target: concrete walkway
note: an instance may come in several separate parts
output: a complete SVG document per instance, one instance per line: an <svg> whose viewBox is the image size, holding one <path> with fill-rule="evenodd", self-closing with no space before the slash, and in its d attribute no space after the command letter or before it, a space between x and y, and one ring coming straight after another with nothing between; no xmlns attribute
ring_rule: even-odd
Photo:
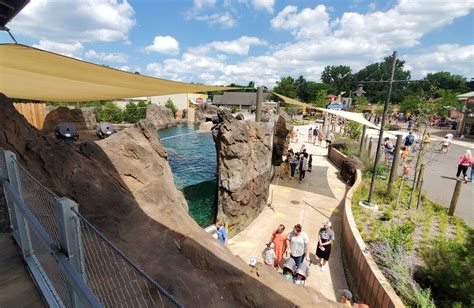
<svg viewBox="0 0 474 308"><path fill-rule="evenodd" d="M310 275L306 282L305 287L313 288L321 292L327 299L338 300L338 290L347 288L347 285L342 265L340 241L341 234L340 230L342 211L340 204L344 197L346 186L337 176L338 170L326 159L327 149L307 143L307 135L300 136L298 143L290 143L290 148L298 151L304 143L309 154L313 154L312 172L306 172L306 177L302 183L298 183L297 174L293 180L286 176L280 178L276 177L270 187L270 197L271 207L266 207L263 211L246 229L229 240L228 249L248 263L251 257L256 257L258 261L263 263L262 254L266 242L270 240L271 234L279 224L284 224L286 228L285 232L290 232L295 224L300 223L310 239L311 260L316 263L315 253L319 230L322 226L323 222L331 219L336 236L336 241L333 245L328 268L323 272L314 264L310 266ZM300 131L307 131L308 126L299 126Z"/></svg>

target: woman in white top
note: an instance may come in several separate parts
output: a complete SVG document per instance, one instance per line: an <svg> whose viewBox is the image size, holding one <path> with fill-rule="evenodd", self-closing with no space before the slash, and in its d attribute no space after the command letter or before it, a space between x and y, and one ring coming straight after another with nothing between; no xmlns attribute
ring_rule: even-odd
<svg viewBox="0 0 474 308"><path fill-rule="evenodd" d="M287 240L287 248L288 246L291 258L295 260L296 266L297 267L304 261L305 255L308 261L310 261L309 254L310 247L309 244L309 238L306 233L302 232L302 226L298 223L288 235Z"/></svg>

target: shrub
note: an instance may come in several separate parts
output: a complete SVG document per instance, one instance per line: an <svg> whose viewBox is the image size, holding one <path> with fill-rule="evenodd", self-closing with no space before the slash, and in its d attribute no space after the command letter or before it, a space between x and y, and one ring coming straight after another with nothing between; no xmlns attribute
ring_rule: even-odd
<svg viewBox="0 0 474 308"><path fill-rule="evenodd" d="M348 120L350 121L347 121L344 127L344 130L348 135L350 139L355 139L359 138L362 132L362 124L358 123L359 122L352 121Z"/></svg>
<svg viewBox="0 0 474 308"><path fill-rule="evenodd" d="M235 113L239 111L240 110L238 106L234 105L232 105L228 106L228 107L231 113Z"/></svg>
<svg viewBox="0 0 474 308"><path fill-rule="evenodd" d="M137 106L135 103L131 102L127 103L124 110L123 111L123 121L129 123L136 123L140 119L139 116Z"/></svg>
<svg viewBox="0 0 474 308"><path fill-rule="evenodd" d="M393 250L389 244L382 242L370 244L370 250L372 254L381 268L382 271L397 293L407 306L420 307L435 307L431 295L430 289L422 289L418 283L413 278L413 261L410 253L406 251L402 248Z"/></svg>
<svg viewBox="0 0 474 308"><path fill-rule="evenodd" d="M122 123L122 110L112 102L106 102L105 105L97 109L96 112L97 121L100 122Z"/></svg>
<svg viewBox="0 0 474 308"><path fill-rule="evenodd" d="M406 221L402 223L395 223L389 228L385 232L387 242L392 250L397 250L401 248L406 251L409 251L413 249L413 234L415 230L415 224L409 221Z"/></svg>
<svg viewBox="0 0 474 308"><path fill-rule="evenodd" d="M170 98L166 101L165 106L165 107L169 108L172 112L174 117L175 115L176 117L176 114L178 110L178 109L171 99Z"/></svg>
<svg viewBox="0 0 474 308"><path fill-rule="evenodd" d="M461 306L474 307L474 256L472 252L474 249L474 230L470 228L467 233L465 243L461 243L454 241L443 239L434 240L431 247L423 249L421 253L426 265L417 272L416 275L421 284L431 288L437 303L440 307Z"/></svg>

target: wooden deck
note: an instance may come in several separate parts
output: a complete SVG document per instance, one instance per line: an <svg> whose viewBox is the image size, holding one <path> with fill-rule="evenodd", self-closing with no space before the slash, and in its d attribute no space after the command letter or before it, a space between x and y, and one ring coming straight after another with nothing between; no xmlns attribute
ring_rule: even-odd
<svg viewBox="0 0 474 308"><path fill-rule="evenodd" d="M0 308L7 307L13 307L17 308L22 307L45 307L41 297L37 290L35 285L22 259L20 250L9 233L0 233Z"/></svg>

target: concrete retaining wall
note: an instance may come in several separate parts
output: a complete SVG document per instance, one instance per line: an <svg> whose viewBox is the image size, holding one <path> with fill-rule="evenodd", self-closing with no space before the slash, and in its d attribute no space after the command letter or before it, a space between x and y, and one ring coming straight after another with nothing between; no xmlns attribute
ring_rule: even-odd
<svg viewBox="0 0 474 308"><path fill-rule="evenodd" d="M354 185L346 192L342 225L342 252L346 276L348 276L352 291L356 291L358 301L367 304L371 307L384 308L401 307L405 307L402 301L396 294L393 288L385 278L370 254L357 228L352 212L352 197L353 193L358 187L362 180L361 170L357 170L357 175ZM339 168L343 160L346 156L338 151L330 148L328 152L329 159Z"/></svg>

